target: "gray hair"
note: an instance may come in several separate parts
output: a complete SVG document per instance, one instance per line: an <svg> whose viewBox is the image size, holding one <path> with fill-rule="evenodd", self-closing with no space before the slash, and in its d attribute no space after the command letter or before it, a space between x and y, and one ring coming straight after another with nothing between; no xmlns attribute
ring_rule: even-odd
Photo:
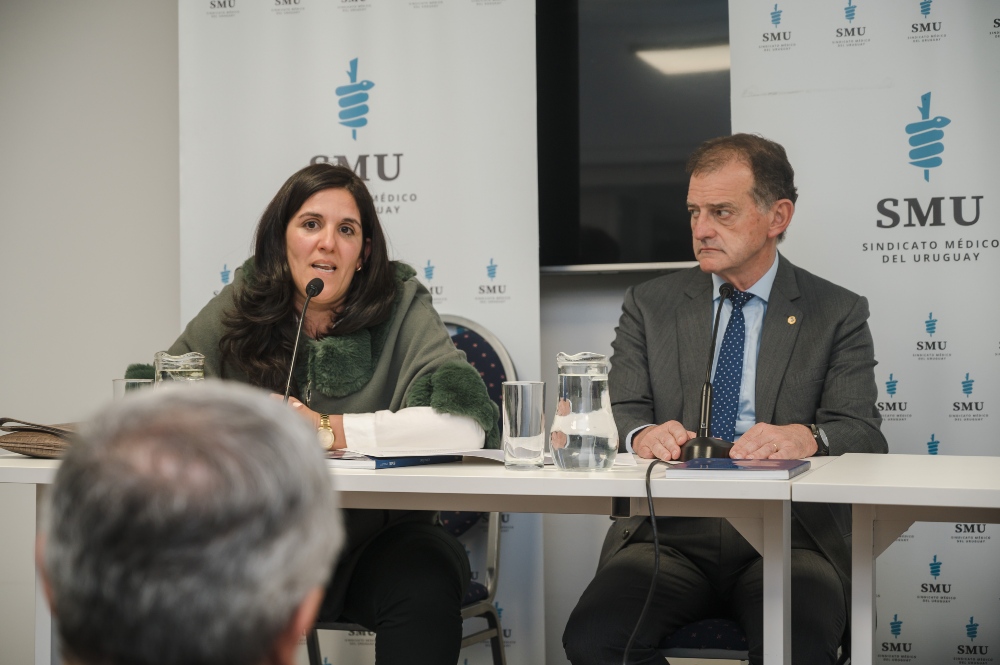
<svg viewBox="0 0 1000 665"><path fill-rule="evenodd" d="M326 583L343 539L341 516L315 432L285 406L257 390L238 384L210 380L199 386L159 389L128 398L99 413L82 431L60 467L50 494L44 566L51 588L65 658L92 663L141 665L248 664L262 661L309 591Z"/></svg>

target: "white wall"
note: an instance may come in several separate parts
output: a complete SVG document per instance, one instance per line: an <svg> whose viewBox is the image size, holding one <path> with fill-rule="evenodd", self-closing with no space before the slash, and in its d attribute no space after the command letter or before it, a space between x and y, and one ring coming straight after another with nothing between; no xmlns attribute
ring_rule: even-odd
<svg viewBox="0 0 1000 665"><path fill-rule="evenodd" d="M0 4L0 415L40 422L78 421L111 397L111 378L120 377L129 362L150 362L154 351L167 346L179 333L177 7L175 0L131 2L111 0L3 0ZM19 665L33 661L33 583L31 562L35 494L26 487L0 486L0 665Z"/></svg>

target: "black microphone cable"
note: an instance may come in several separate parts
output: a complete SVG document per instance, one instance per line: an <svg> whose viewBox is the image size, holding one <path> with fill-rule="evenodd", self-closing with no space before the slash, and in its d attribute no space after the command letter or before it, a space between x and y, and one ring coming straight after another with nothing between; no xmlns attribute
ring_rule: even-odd
<svg viewBox="0 0 1000 665"><path fill-rule="evenodd" d="M659 547L658 532L654 508L651 493L651 473L655 466L668 464L665 460L656 459L651 462L647 469L645 479L646 495L653 535L654 551L654 570L648 594L639 617L626 646L623 656L622 665L628 665L628 655L637 633L644 619L656 589L659 567Z"/></svg>

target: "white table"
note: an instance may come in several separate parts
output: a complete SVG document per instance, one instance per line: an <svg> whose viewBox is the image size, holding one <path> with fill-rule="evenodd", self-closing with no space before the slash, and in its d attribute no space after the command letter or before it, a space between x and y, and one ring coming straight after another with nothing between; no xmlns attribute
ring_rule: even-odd
<svg viewBox="0 0 1000 665"><path fill-rule="evenodd" d="M947 522L954 521L1000 523L1000 457L846 454L793 482L791 498L795 501L853 504L852 595L852 662L856 665L872 665L875 624L875 559L916 521Z"/></svg>
<svg viewBox="0 0 1000 665"><path fill-rule="evenodd" d="M482 460L467 460L461 463L380 470L336 470L330 471L344 507L386 509L391 508L585 514L618 514L648 514L644 478L646 463L634 467L617 467L602 473L563 472L551 467L536 471L506 471L501 463ZM790 481L655 479L663 473L657 469L651 486L657 515L726 517L763 556L764 606L777 609L764 612L764 661L768 665L790 662L790 501L792 497ZM35 484L39 506L58 466L58 462L0 455L0 482ZM50 665L51 621L40 586L36 583L35 665Z"/></svg>

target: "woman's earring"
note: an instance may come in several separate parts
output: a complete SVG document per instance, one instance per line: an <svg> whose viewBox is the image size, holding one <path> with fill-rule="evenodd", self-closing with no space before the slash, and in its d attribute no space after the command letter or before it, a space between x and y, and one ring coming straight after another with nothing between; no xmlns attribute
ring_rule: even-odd
<svg viewBox="0 0 1000 665"><path fill-rule="evenodd" d="M363 264L359 264L357 268L356 267L356 272L360 272L363 266Z"/></svg>

